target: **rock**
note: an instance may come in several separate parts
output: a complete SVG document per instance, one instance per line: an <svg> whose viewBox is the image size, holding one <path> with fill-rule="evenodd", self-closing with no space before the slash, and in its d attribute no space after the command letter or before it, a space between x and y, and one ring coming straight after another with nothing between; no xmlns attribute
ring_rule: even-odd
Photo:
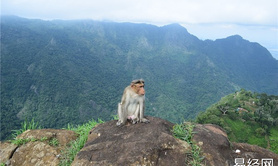
<svg viewBox="0 0 278 166"><path fill-rule="evenodd" d="M47 165L56 166L59 164L59 160L57 156L61 153L60 152L59 149L52 146L44 142L41 142L38 141L34 142L30 142L23 145L15 151L11 160L11 164L16 166L17 165L27 166L40 165L42 166Z"/></svg>
<svg viewBox="0 0 278 166"><path fill-rule="evenodd" d="M12 156L18 146L7 142L0 142L0 164L3 163L5 163L9 161L9 160Z"/></svg>
<svg viewBox="0 0 278 166"><path fill-rule="evenodd" d="M227 137L227 135L219 126L213 125L208 124L206 125L197 124L194 129L193 132L195 133L193 139L202 150L205 158L204 161L206 165L217 166L218 164L222 166L229 165L232 158L231 151L230 143Z"/></svg>
<svg viewBox="0 0 278 166"><path fill-rule="evenodd" d="M46 140L50 140L54 138L58 140L60 146L65 146L71 141L76 139L77 138L77 134L75 132L67 130L59 129L38 129L36 130L28 130L21 134L16 138L21 139L29 139L33 138L37 139L46 138Z"/></svg>
<svg viewBox="0 0 278 166"><path fill-rule="evenodd" d="M144 165L175 166L185 165L186 161L185 162L186 154L191 153L191 146L186 142L173 137L171 131L174 124L162 119L151 117L147 117L151 122L147 124L141 123L131 125L131 124L120 127L116 127L116 121L112 121L101 124L94 128L90 133L89 138L83 149L76 156L72 165L75 166L101 165L102 166L111 165L115 166L130 165Z"/></svg>
<svg viewBox="0 0 278 166"><path fill-rule="evenodd" d="M233 151L235 152L236 149L240 150L240 153L232 153L233 159L234 160L237 158L244 158L245 163L247 163L248 160L253 160L253 163L255 159L258 159L260 163L264 162L261 160L266 159L272 159L275 164L269 165L272 166L276 166L278 163L278 155L268 150L255 145L251 145L244 143L233 143ZM266 164L260 164L262 165L268 165Z"/></svg>
<svg viewBox="0 0 278 166"><path fill-rule="evenodd" d="M210 124L200 125L202 124L197 124L194 129L194 133L193 141L197 143L202 150L202 153L204 157L203 163L208 166L232 166L236 165L235 160L237 158L244 158L245 163L247 166L247 160L258 159L260 164L262 159L267 158L273 159L274 163L278 163L278 155L266 149L259 147L255 145L251 145L242 143L231 143L228 139L227 135L223 129L218 126Z"/></svg>
<svg viewBox="0 0 278 166"><path fill-rule="evenodd" d="M18 165L23 166L36 166L43 165L55 166L59 165L60 160L59 157L61 155L61 151L66 148L69 143L77 138L77 134L75 132L67 130L47 129L43 129L39 130L28 130L23 133L16 138L19 139L29 140L25 144L18 146L8 142L1 143L1 163L8 163L5 165L9 165L16 166ZM53 146L51 143L54 139L57 144ZM5 153L2 158L2 152Z"/></svg>
<svg viewBox="0 0 278 166"><path fill-rule="evenodd" d="M110 165L117 166L137 166L146 165L173 166L190 165L193 156L191 146L187 142L174 138L171 131L174 125L168 121L152 117L147 117L151 121L149 124L139 123L134 125L130 124L120 127L116 127L116 121L110 121L96 126L91 130L86 144L76 156L72 164L74 166L106 166ZM272 166L278 165L278 155L266 149L253 145L242 143L231 143L228 138L226 132L218 126L209 124L202 125L197 123L193 131L194 135L192 141L201 148L201 152L200 157L204 157L201 166L223 166L246 165L267 165L262 163L267 160L267 162L272 162ZM16 165L31 166L47 165L54 166L59 165L61 151L66 148L68 143L77 138L76 133L66 130L44 129L40 130L30 130L23 133L16 138L19 139L28 139L29 141L22 145L18 146L8 142L0 142L0 164L4 163L7 165L18 166ZM60 143L56 146L49 144L54 139ZM244 164L240 163L235 162L244 162Z"/></svg>

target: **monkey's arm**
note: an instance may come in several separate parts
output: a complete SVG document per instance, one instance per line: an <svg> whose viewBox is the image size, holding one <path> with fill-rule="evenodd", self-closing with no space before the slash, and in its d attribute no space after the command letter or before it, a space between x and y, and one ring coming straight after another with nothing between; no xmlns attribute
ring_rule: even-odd
<svg viewBox="0 0 278 166"><path fill-rule="evenodd" d="M149 123L150 121L148 119L144 118L145 105L145 101L144 99L140 105L140 122L143 123Z"/></svg>

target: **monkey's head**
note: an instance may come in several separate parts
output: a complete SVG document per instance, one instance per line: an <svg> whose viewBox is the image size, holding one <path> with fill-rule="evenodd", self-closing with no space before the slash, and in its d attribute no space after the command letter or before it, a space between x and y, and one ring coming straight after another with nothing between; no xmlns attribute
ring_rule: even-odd
<svg viewBox="0 0 278 166"><path fill-rule="evenodd" d="M131 82L131 87L134 91L136 93L139 95L145 95L144 84L144 80L142 79L137 79L139 80L135 80Z"/></svg>

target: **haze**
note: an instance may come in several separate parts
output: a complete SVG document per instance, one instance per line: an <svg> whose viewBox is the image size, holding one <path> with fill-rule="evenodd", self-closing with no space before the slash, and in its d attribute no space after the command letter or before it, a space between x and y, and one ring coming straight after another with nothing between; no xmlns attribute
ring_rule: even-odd
<svg viewBox="0 0 278 166"><path fill-rule="evenodd" d="M192 34L203 40L208 39L214 40L220 38L225 38L229 36L237 34L252 42L257 42L268 49L275 58L278 59L278 4L277 0L214 0L162 0L118 0L116 1L108 0L35 0L1 0L1 15L14 15L27 18L32 18L48 20L59 19L67 20L74 19L88 19L104 21L146 23L152 24L160 26L173 23L178 23L183 26Z"/></svg>

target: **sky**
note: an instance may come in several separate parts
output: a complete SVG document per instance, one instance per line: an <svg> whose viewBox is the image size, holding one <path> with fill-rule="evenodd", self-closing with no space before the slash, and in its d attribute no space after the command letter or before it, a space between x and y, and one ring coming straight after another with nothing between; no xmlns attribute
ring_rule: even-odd
<svg viewBox="0 0 278 166"><path fill-rule="evenodd" d="M212 40L224 38L236 34L251 42L256 42L267 48L274 57L278 59L278 0L1 0L1 15L14 15L27 18L48 20L61 19L65 20L78 19L89 19L103 21L142 23L152 24L159 26L167 25L173 23L178 23L186 28L188 32L202 40L208 39Z"/></svg>

